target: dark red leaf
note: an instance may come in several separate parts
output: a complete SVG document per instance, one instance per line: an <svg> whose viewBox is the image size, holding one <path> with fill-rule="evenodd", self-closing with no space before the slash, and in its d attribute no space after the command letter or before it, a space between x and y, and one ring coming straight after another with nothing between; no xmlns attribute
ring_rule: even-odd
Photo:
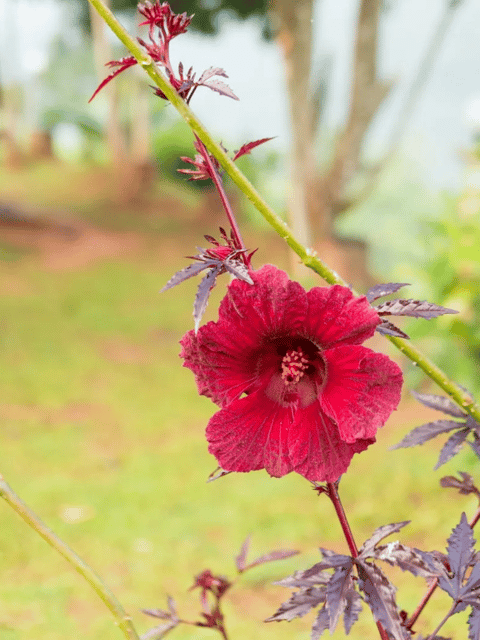
<svg viewBox="0 0 480 640"><path fill-rule="evenodd" d="M228 78L228 76L225 71L221 68L215 67L210 67L202 73L199 79L198 83L201 84L215 76L219 76L223 77Z"/></svg>
<svg viewBox="0 0 480 640"><path fill-rule="evenodd" d="M405 448L420 445L442 433L450 431L454 429L458 429L463 427L463 423L449 420L438 420L438 421L427 423L415 428L404 437L402 441L390 448L393 450L400 448Z"/></svg>
<svg viewBox="0 0 480 640"><path fill-rule="evenodd" d="M408 637L406 629L402 625L395 597L395 588L378 566L357 559L356 564L357 564L359 580L359 588L362 591L376 621L380 621L387 631L392 635L395 640L406 640Z"/></svg>
<svg viewBox="0 0 480 640"><path fill-rule="evenodd" d="M316 586L326 585L329 581L331 577L331 573L326 571L319 571L316 573L311 573L307 576L305 576L306 570L302 571L296 571L294 574L274 583L274 584L292 588L298 588Z"/></svg>
<svg viewBox="0 0 480 640"><path fill-rule="evenodd" d="M235 559L237 569L240 573L244 571L246 567L246 558L248 553L251 537L249 534L242 545L242 546L238 555Z"/></svg>
<svg viewBox="0 0 480 640"><path fill-rule="evenodd" d="M159 292L163 292L169 289L174 287L188 279L197 275L202 271L209 268L216 267L217 263L213 259L212 261L198 262L192 263L183 269L174 274L166 284Z"/></svg>
<svg viewBox="0 0 480 640"><path fill-rule="evenodd" d="M196 83L197 85L206 87L224 96L229 97L233 99L238 101L239 99L229 86L225 83L219 80L211 80L206 82L201 83Z"/></svg>
<svg viewBox="0 0 480 640"><path fill-rule="evenodd" d="M465 495L473 493L480 497L480 492L476 486L474 485L472 476L470 474L463 472L458 472L462 479L459 479L454 476L446 476L440 479L440 485L445 488L454 488L459 490L460 494Z"/></svg>
<svg viewBox="0 0 480 640"><path fill-rule="evenodd" d="M437 410L454 417L461 418L465 418L467 414L456 404L451 400L448 397L431 394L423 394L413 391L412 390L412 395L420 402L426 406Z"/></svg>
<svg viewBox="0 0 480 640"><path fill-rule="evenodd" d="M238 158L242 156L250 153L254 148L271 140L275 137L268 137L270 138L265 138L250 142L243 145L239 150L234 153L233 161L237 160Z"/></svg>
<svg viewBox="0 0 480 640"><path fill-rule="evenodd" d="M452 597L457 600L460 593L463 579L473 553L475 541L473 537L472 529L467 520L465 513L462 513L460 522L453 530L448 540L447 550L450 567L453 574L451 582L453 589Z"/></svg>
<svg viewBox="0 0 480 640"><path fill-rule="evenodd" d="M359 594L353 589L347 593L346 598L346 604L343 615L344 621L344 626L346 634L348 635L355 622L357 621L359 615L362 610L362 600Z"/></svg>
<svg viewBox="0 0 480 640"><path fill-rule="evenodd" d="M382 297L384 297L393 293L406 286L410 286L410 283L386 283L373 286L367 291L365 295L368 301L371 302Z"/></svg>
<svg viewBox="0 0 480 640"><path fill-rule="evenodd" d="M329 615L329 630L332 635L337 625L338 620L346 605L346 595L353 587L351 572L353 565L353 559L350 559L349 565L343 566L336 569L327 586L326 605Z"/></svg>
<svg viewBox="0 0 480 640"><path fill-rule="evenodd" d="M375 559L384 561L393 566L397 566L403 571L408 571L415 576L420 576L428 579L438 574L431 569L431 564L426 562L423 556L415 549L404 545L398 541L387 544L375 548L374 555Z"/></svg>
<svg viewBox="0 0 480 640"><path fill-rule="evenodd" d="M289 621L298 617L302 617L312 609L325 601L326 593L325 587L318 588L310 587L301 590L293 594L289 600L281 605L274 615L265 620L265 622L280 621L285 620Z"/></svg>
<svg viewBox="0 0 480 640"><path fill-rule="evenodd" d="M448 461L458 453L461 449L469 433L470 433L468 429L462 429L451 435L445 444L442 449L438 461L434 468L436 470Z"/></svg>
<svg viewBox="0 0 480 640"><path fill-rule="evenodd" d="M105 87L111 80L130 67L137 64L137 60L133 56L125 57L118 61L112 61L106 64L109 66L118 66L118 68L116 69L102 81L93 94L89 100L90 103L103 87Z"/></svg>
<svg viewBox="0 0 480 640"><path fill-rule="evenodd" d="M230 474L231 473L233 472L229 471L226 471L222 469L218 466L217 469L209 475L207 482L208 483Z"/></svg>
<svg viewBox="0 0 480 640"><path fill-rule="evenodd" d="M244 570L246 570L265 563L285 559L301 553L296 550L277 550L261 556L257 558L252 562L247 565Z"/></svg>
<svg viewBox="0 0 480 640"><path fill-rule="evenodd" d="M311 640L318 640L325 630L329 628L329 615L325 605L319 610L314 623L312 627Z"/></svg>
<svg viewBox="0 0 480 640"><path fill-rule="evenodd" d="M425 301L421 301L409 299L398 299L385 302L375 307L375 309L380 316L388 315L403 316L407 316L428 319L432 319L441 315L458 313L458 311L447 308Z"/></svg>
<svg viewBox="0 0 480 640"><path fill-rule="evenodd" d="M370 538L365 541L359 551L361 558L366 558L373 555L375 546L382 540L388 536L399 531L412 521L403 521L401 522L384 525L376 529Z"/></svg>
<svg viewBox="0 0 480 640"><path fill-rule="evenodd" d="M376 327L376 331L382 335L390 335L395 337L399 337L405 339L410 339L408 335L397 327L397 326L390 322L384 319L382 319L381 323Z"/></svg>
<svg viewBox="0 0 480 640"><path fill-rule="evenodd" d="M194 314L195 331L198 331L201 320L205 312L210 294L216 283L216 279L221 269L216 268L212 268L202 280L197 290L194 306Z"/></svg>

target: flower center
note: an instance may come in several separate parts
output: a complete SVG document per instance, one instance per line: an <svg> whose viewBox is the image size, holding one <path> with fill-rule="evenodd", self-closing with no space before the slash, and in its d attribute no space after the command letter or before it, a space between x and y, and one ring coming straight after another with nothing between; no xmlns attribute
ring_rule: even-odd
<svg viewBox="0 0 480 640"><path fill-rule="evenodd" d="M295 385L301 380L309 366L309 360L300 346L295 349L289 349L284 356L281 363L281 371L282 369L281 377L286 386Z"/></svg>

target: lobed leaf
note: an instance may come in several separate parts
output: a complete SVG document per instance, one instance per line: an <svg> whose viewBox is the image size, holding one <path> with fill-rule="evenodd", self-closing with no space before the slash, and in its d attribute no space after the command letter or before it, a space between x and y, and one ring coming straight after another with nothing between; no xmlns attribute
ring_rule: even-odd
<svg viewBox="0 0 480 640"><path fill-rule="evenodd" d="M384 297L393 293L406 286L410 286L410 283L386 283L373 286L367 291L365 295L368 301L371 302L382 297Z"/></svg>
<svg viewBox="0 0 480 640"><path fill-rule="evenodd" d="M233 99L238 101L239 99L229 86L225 83L219 80L212 80L201 83L201 86L204 86L224 96L229 97Z"/></svg>
<svg viewBox="0 0 480 640"><path fill-rule="evenodd" d="M210 268L215 267L217 263L213 259L212 261L200 262L195 262L190 264L184 268L174 274L166 284L160 291L161 293L169 289L174 287L188 279L197 275L204 270Z"/></svg>
<svg viewBox="0 0 480 640"><path fill-rule="evenodd" d="M280 621L285 620L289 621L298 617L302 617L312 609L325 602L326 592L325 587L316 588L314 587L308 587L293 594L287 602L283 603L273 616L265 620L265 622Z"/></svg>
<svg viewBox="0 0 480 640"><path fill-rule="evenodd" d="M358 570L359 582L359 588L364 593L366 602L369 606L376 621L380 622L395 640L408 640L407 630L402 625L395 598L395 588L381 570L376 565L368 563L358 558L356 562Z"/></svg>
<svg viewBox="0 0 480 640"><path fill-rule="evenodd" d="M376 331L382 335L389 335L405 339L409 339L408 335L397 327L392 323L382 318L381 323L376 327Z"/></svg>
<svg viewBox="0 0 480 640"><path fill-rule="evenodd" d="M245 570L270 562L288 558L293 556L299 554L300 552L296 550L276 550L261 556L257 558L252 562L247 565L244 569Z"/></svg>
<svg viewBox="0 0 480 640"><path fill-rule="evenodd" d="M318 640L325 630L329 628L329 615L325 605L319 610L313 625L312 628L311 640Z"/></svg>
<svg viewBox="0 0 480 640"><path fill-rule="evenodd" d="M462 429L451 435L441 450L439 458L434 468L436 470L448 461L457 454L460 450L467 437L470 432L468 429Z"/></svg>
<svg viewBox="0 0 480 640"><path fill-rule="evenodd" d="M347 593L346 598L346 604L343 615L345 632L348 636L350 631L354 624L358 619L359 615L362 610L362 600L358 592L353 589Z"/></svg>
<svg viewBox="0 0 480 640"><path fill-rule="evenodd" d="M415 576L420 576L428 579L438 574L432 570L431 565L427 563L422 555L415 549L407 546L397 541L384 545L376 548L373 555L376 559L384 561L393 566L397 566L403 571L408 571Z"/></svg>
<svg viewBox="0 0 480 640"><path fill-rule="evenodd" d="M468 619L469 631L468 640L480 640L480 608L476 607L472 607L471 613Z"/></svg>
<svg viewBox="0 0 480 640"><path fill-rule="evenodd" d="M246 559L248 552L250 544L251 539L251 535L248 535L241 547L239 554L236 556L235 561L237 569L240 573L244 571L246 567Z"/></svg>
<svg viewBox="0 0 480 640"><path fill-rule="evenodd" d="M437 410L457 418L466 418L467 415L460 407L447 397L430 394L424 394L412 391L412 395L420 402L426 406Z"/></svg>
<svg viewBox="0 0 480 640"><path fill-rule="evenodd" d="M271 140L275 138L269 137L246 143L237 151L235 153L232 159L234 161L240 157L244 155L249 154L254 148Z"/></svg>
<svg viewBox="0 0 480 640"><path fill-rule="evenodd" d="M311 575L305 576L306 571L297 571L292 575L275 582L273 584L293 588L298 588L322 585L326 585L329 581L331 577L331 573L324 571L320 571Z"/></svg>
<svg viewBox="0 0 480 640"><path fill-rule="evenodd" d="M380 316L386 315L407 316L421 318L429 320L445 314L456 314L458 311L434 304L427 301L422 301L410 299L396 299L382 303L374 308Z"/></svg>
<svg viewBox="0 0 480 640"><path fill-rule="evenodd" d="M424 444L424 443L442 433L461 428L463 423L447 420L436 420L438 421L427 423L415 428L410 432L398 443L391 448L392 450L400 448L406 448Z"/></svg>
<svg viewBox="0 0 480 640"><path fill-rule="evenodd" d="M374 549L377 543L384 539L386 537L401 530L404 526L408 525L411 521L401 521L403 522L389 524L379 527L375 530L370 538L365 541L359 551L360 556L363 558L373 555Z"/></svg>
<svg viewBox="0 0 480 640"><path fill-rule="evenodd" d="M448 540L447 552L450 566L453 577L451 580L455 595L456 600L459 596L463 579L473 553L473 550L475 542L472 530L467 520L465 513L462 513L460 522L453 530Z"/></svg>
<svg viewBox="0 0 480 640"><path fill-rule="evenodd" d="M202 318L205 312L210 294L216 283L216 279L219 274L220 270L219 268L212 268L201 281L196 294L194 306L194 314L195 332L197 332Z"/></svg>
<svg viewBox="0 0 480 640"><path fill-rule="evenodd" d="M327 585L326 602L326 607L328 611L330 621L329 626L330 634L333 634L338 622L338 620L346 605L346 595L353 587L351 573L353 565L353 559L351 558L349 564L344 566L338 567L335 571Z"/></svg>
<svg viewBox="0 0 480 640"><path fill-rule="evenodd" d="M478 488L474 485L472 476L470 474L463 472L459 472L459 474L462 478L461 480L453 476L446 476L440 479L440 485L444 488L454 488L459 490L460 494L465 495L473 493L480 497L480 492Z"/></svg>

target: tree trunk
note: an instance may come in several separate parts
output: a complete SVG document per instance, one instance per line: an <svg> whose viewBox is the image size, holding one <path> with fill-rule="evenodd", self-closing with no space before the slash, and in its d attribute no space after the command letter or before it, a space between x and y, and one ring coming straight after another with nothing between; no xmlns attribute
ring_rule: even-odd
<svg viewBox="0 0 480 640"><path fill-rule="evenodd" d="M115 163L120 164L125 158L125 143L123 134L120 123L119 112L119 105L117 84L111 81L102 91L108 101L109 106L106 127L105 129L107 145L111 159ZM89 3L90 16L92 32L94 58L97 76L99 83L103 80L108 72L104 64L112 59L112 55L105 28L104 21ZM110 0L106 0L105 4L110 7Z"/></svg>
<svg viewBox="0 0 480 640"><path fill-rule="evenodd" d="M312 30L313 0L274 0L272 7L272 16L274 28L277 34L277 40L283 53L287 92L289 105L291 130L290 167L290 183L288 205L288 213L289 223L294 233L299 240L308 246L313 245L308 214L308 193L314 177L313 128L313 105L311 95L310 76L312 60ZM294 269L298 271L295 263Z"/></svg>

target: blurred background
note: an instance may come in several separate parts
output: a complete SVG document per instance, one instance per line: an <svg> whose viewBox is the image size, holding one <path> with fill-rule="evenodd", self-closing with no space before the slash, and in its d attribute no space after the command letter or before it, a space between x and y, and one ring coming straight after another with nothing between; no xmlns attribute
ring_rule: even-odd
<svg viewBox="0 0 480 640"><path fill-rule="evenodd" d="M204 483L217 464L207 451L203 430L214 409L208 400L197 396L192 375L180 366L178 340L191 326L195 281L159 295L159 290L208 234L218 237L218 226L227 224L215 193L202 183L190 183L175 171L183 165L178 156L193 156L192 134L172 109L154 95L140 69L129 69L88 102L106 72L103 64L126 54L84 0L0 0L0 358L1 472L41 517L103 575L133 616L141 632L152 626L138 609L164 607L167 592L179 600L188 619L200 609L187 589L203 568L233 576L233 558L248 533L253 533L253 553L257 555L276 547L300 548L301 556L250 572L230 597L227 622L232 638L309 638L309 618L289 623L261 625L289 594L270 582L318 560L318 545L344 551L329 505L315 495L300 476L273 480L261 472ZM210 66L225 68L239 103L199 88L191 107L230 152L253 139L276 136L239 161L241 168L302 239L361 292L377 282L411 282L401 295L429 300L459 310L458 315L401 325L457 382L478 393L480 349L480 4L473 0L172 0L173 10L195 15L190 32L173 40L172 60L200 73ZM470 502L438 488L439 477L460 469L473 472L475 457L467 450L437 473L431 473L441 446L435 441L421 450L386 452L411 427L440 417L410 400L406 391L404 403L380 434L378 444L354 460L342 483L346 506L360 541L383 523L411 518L409 544L443 549L446 537ZM103 606L67 565L5 508L0 511L0 639L57 640L79 636L102 640L121 636ZM234 188L227 184L249 248L259 247L254 266L273 261L308 284L317 284ZM111 7L131 33L139 35L134 1L111 0ZM401 576L400 605L411 610L424 590L420 580ZM408 362L401 362L407 387L436 392ZM441 597L426 611L426 632L439 621L443 606ZM171 632L179 638L205 638L213 632L186 627ZM213 319L227 281L216 288L205 319ZM349 637L361 639L372 632L367 613ZM455 638L461 615L443 632ZM380 339L371 344L399 359Z"/></svg>

